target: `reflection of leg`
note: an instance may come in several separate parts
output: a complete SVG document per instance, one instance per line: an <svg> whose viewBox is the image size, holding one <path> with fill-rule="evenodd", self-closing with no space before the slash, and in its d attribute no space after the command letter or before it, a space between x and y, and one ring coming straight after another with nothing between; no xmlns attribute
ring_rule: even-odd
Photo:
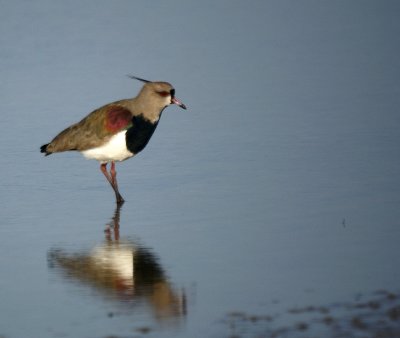
<svg viewBox="0 0 400 338"><path fill-rule="evenodd" d="M122 203L118 203L116 207L113 219L114 238L117 242L119 239L119 229L120 215L120 211Z"/></svg>
<svg viewBox="0 0 400 338"><path fill-rule="evenodd" d="M108 241L114 241L112 240L118 241L120 236L119 234L119 230L120 224L119 226L120 218L120 212L122 205L122 203L116 204L116 208L113 216L111 222L107 223L106 226L105 230L104 230L107 242ZM114 235L114 238L111 236Z"/></svg>
<svg viewBox="0 0 400 338"><path fill-rule="evenodd" d="M118 187L116 177L115 163L111 161L111 167L110 174L108 173L107 168L107 163L102 163L100 167L101 170L104 175L112 187L115 193L116 197L116 202L119 204L124 202L124 200L120 194L118 190Z"/></svg>

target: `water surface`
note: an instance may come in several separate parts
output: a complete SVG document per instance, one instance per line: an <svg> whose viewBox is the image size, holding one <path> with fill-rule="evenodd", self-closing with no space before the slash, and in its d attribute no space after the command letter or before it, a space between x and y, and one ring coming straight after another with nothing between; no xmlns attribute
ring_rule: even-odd
<svg viewBox="0 0 400 338"><path fill-rule="evenodd" d="M326 337L370 335L394 336L399 334L400 147L398 106L400 101L398 46L400 5L393 1L313 2L262 1L249 4L234 1L165 3L127 2L56 3L46 0L30 3L19 1L4 3L0 14L1 48L0 55L1 162L0 289L0 337L256 337L322 335ZM103 104L135 95L142 84L125 77L126 73L173 83L178 97L188 106L187 112L175 107L167 108L149 145L138 157L117 165L120 190L127 202L117 210L113 194L95 162L86 160L74 152L43 157L38 148L66 127Z"/></svg>

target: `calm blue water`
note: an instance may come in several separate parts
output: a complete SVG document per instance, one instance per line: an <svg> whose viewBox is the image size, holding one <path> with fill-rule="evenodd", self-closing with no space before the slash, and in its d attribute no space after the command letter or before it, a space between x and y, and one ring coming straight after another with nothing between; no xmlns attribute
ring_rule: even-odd
<svg viewBox="0 0 400 338"><path fill-rule="evenodd" d="M33 337L253 337L319 335L356 337L359 333L384 331L388 337L398 334L400 209L400 120L399 3L392 1L315 2L266 1L174 2L89 1L85 2L5 1L0 12L0 112L1 189L0 258L0 338ZM105 103L136 95L141 84L125 77L126 73L172 83L188 111L169 106L147 148L134 159L117 165L120 190L127 202L116 210L113 192L99 170L98 164L72 152L43 158L38 149L63 129ZM329 315L337 325L330 325Z"/></svg>

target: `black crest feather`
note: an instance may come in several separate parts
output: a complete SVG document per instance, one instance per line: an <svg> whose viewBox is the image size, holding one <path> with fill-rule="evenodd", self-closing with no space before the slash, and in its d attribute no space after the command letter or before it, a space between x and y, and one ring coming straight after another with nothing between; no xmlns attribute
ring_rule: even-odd
<svg viewBox="0 0 400 338"><path fill-rule="evenodd" d="M143 79L143 78L138 77L131 75L127 75L129 78L138 80L145 83L150 83L151 81Z"/></svg>

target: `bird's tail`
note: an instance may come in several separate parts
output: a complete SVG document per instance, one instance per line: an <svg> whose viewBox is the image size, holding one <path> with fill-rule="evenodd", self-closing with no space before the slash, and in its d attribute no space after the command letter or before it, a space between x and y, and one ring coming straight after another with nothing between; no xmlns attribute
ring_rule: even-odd
<svg viewBox="0 0 400 338"><path fill-rule="evenodd" d="M51 154L51 152L49 152L48 153L47 148L49 144L45 144L41 146L40 149L41 153L45 153L45 156L47 156Z"/></svg>

